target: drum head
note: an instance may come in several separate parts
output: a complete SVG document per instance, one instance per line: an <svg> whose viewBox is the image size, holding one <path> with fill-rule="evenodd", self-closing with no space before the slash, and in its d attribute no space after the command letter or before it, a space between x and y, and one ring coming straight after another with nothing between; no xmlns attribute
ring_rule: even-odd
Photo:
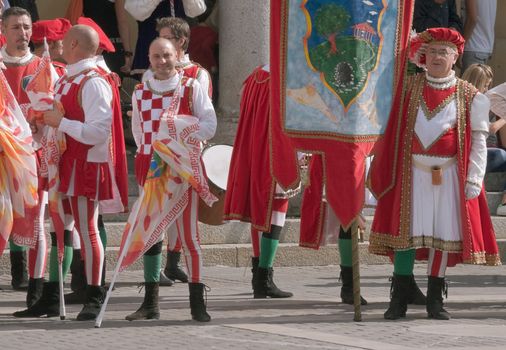
<svg viewBox="0 0 506 350"><path fill-rule="evenodd" d="M233 147L229 145L214 145L204 149L202 153L202 159L209 182L210 180L215 185L223 190L226 190L229 170L232 154Z"/></svg>

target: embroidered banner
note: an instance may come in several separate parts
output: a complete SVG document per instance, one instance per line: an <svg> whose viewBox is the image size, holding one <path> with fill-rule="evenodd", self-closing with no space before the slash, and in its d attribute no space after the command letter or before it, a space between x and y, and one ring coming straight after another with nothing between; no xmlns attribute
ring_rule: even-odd
<svg viewBox="0 0 506 350"><path fill-rule="evenodd" d="M296 154L285 146L288 141L296 149L321 156L323 160L316 162L322 166L321 191L326 190L318 198L326 198L340 222L347 226L357 217L363 205L364 191L365 159L386 126L397 89L403 77L412 18L413 0L283 0L271 2L271 148L273 155L272 169L274 177L284 188L294 188L299 181L299 175Z"/></svg>

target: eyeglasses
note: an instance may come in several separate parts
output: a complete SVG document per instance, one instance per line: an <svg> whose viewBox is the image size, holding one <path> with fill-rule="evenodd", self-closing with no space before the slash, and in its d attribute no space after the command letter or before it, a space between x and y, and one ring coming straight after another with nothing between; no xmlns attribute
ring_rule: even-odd
<svg viewBox="0 0 506 350"><path fill-rule="evenodd" d="M437 50L438 49L428 49L426 53L432 56L434 56L439 55L437 56L445 57L445 58L454 53L445 49L441 49Z"/></svg>

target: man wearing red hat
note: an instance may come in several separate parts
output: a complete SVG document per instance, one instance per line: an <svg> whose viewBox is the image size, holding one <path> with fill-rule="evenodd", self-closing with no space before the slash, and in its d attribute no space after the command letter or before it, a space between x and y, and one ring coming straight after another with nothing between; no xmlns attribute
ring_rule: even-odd
<svg viewBox="0 0 506 350"><path fill-rule="evenodd" d="M369 249L372 253L391 256L394 260L394 270L390 305L384 315L385 319L395 320L406 316L409 283L412 277L415 258L428 260L427 314L429 318L447 320L451 317L443 307L442 295L445 289L445 267L463 263L490 265L500 265L498 249L482 183L486 166L486 139L489 128L488 117L490 104L488 98L478 92L471 84L457 78L452 68L464 47L464 39L456 30L445 28L431 28L412 38L410 60L427 71L410 78L404 88L400 110L393 110L383 138L376 151L369 178L370 189L378 200L378 204L372 226Z"/></svg>
<svg viewBox="0 0 506 350"><path fill-rule="evenodd" d="M44 51L44 38L46 38L49 48L49 52L53 65L58 75L61 76L65 73L65 64L63 63L62 50L63 45L62 41L65 34L72 26L69 20L62 18L58 18L53 20L41 20L33 23L31 40L34 46L34 54L41 57Z"/></svg>
<svg viewBox="0 0 506 350"><path fill-rule="evenodd" d="M4 74L25 116L28 116L27 112L30 105L30 101L26 92L25 88L41 62L39 58L31 53L28 45L32 32L32 22L29 12L19 7L11 7L3 12L2 19L2 33L7 41L0 51L6 68ZM29 250L29 272L30 278L28 282L27 305L30 306L36 302L41 295L46 262L46 240L44 232L44 215L46 196L44 190L44 185L41 181L39 185L40 212L35 225L38 238L36 247ZM23 248L10 242L10 250L12 283L13 289L22 289L27 287L26 264ZM34 144L34 148L40 157L40 144Z"/></svg>

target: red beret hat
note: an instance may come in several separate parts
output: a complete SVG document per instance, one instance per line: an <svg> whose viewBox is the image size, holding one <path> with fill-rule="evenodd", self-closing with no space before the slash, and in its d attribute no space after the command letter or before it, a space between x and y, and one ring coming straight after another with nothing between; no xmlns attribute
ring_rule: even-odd
<svg viewBox="0 0 506 350"><path fill-rule="evenodd" d="M78 24L85 25L92 27L97 33L99 37L99 48L100 48L108 52L114 52L116 51L114 46L108 37L98 24L90 18L84 17L79 17L77 21Z"/></svg>
<svg viewBox="0 0 506 350"><path fill-rule="evenodd" d="M70 29L72 25L67 19L61 18L50 20L41 20L33 23L32 30L32 34L31 41L34 43L41 43L44 41L44 37L46 37L47 41L53 41L62 40L66 32Z"/></svg>
<svg viewBox="0 0 506 350"><path fill-rule="evenodd" d="M409 57L412 62L421 67L425 66L425 47L430 43L446 45L455 49L459 54L463 54L464 48L465 40L459 32L450 28L431 28L417 34L411 38Z"/></svg>

